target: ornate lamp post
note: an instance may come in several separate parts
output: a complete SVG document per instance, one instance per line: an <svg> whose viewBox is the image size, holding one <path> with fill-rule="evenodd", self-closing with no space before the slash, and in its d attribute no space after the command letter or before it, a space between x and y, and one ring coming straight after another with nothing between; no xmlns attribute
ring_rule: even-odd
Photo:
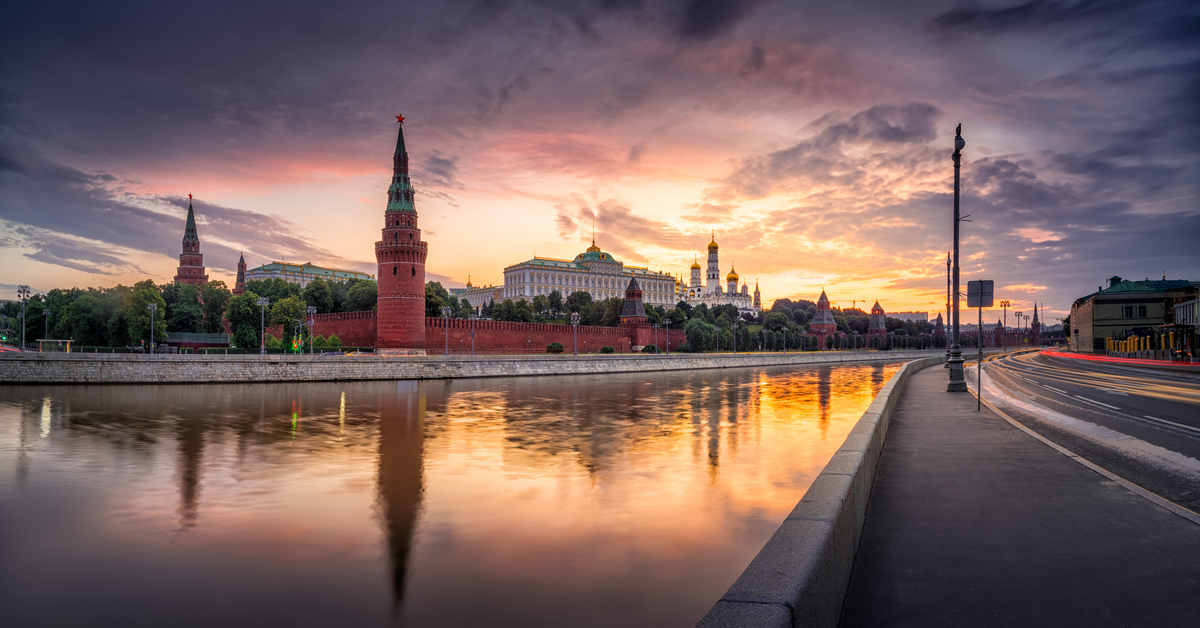
<svg viewBox="0 0 1200 628"><path fill-rule="evenodd" d="M259 297L256 302L260 307L261 321L260 348L260 355L265 355L265 308L269 303L269 299L263 297Z"/></svg>
<svg viewBox="0 0 1200 628"><path fill-rule="evenodd" d="M739 326L736 320L732 322L733 338L733 352L736 356L737 352L736 342L737 338L737 330Z"/></svg>
<svg viewBox="0 0 1200 628"><path fill-rule="evenodd" d="M45 338L49 340L49 325L51 310L49 309L44 309L43 313L45 324Z"/></svg>
<svg viewBox="0 0 1200 628"><path fill-rule="evenodd" d="M472 342L471 349L471 355L474 356L475 354L475 320L479 317L474 314L470 314L469 318L471 326L471 331L470 333Z"/></svg>
<svg viewBox="0 0 1200 628"><path fill-rule="evenodd" d="M578 335L577 330L580 320L580 314L577 312L572 312L570 319L573 330L574 345L573 354L577 356L578 354Z"/></svg>
<svg viewBox="0 0 1200 628"><path fill-rule="evenodd" d="M859 335L859 334L856 330L852 330L853 348L852 350L857 350L857 339Z"/></svg>
<svg viewBox="0 0 1200 628"><path fill-rule="evenodd" d="M313 341L314 335L315 315L318 309L314 306L310 306L306 308L306 312L309 316L309 335L310 355L313 355L314 343Z"/></svg>
<svg viewBox="0 0 1200 628"><path fill-rule="evenodd" d="M1002 351L1006 351L1007 347L1006 338L1007 337L1006 316L1007 308L1010 304L1010 300L1001 300L1000 303L1004 311L1002 326Z"/></svg>
<svg viewBox="0 0 1200 628"><path fill-rule="evenodd" d="M669 337L670 339L669 333L670 319L663 319L666 326L666 341L665 346L666 350L665 354L669 356Z"/></svg>
<svg viewBox="0 0 1200 628"><path fill-rule="evenodd" d="M657 352L658 346L658 332L659 324L653 324L651 325L653 332L654 336L654 340L655 352Z"/></svg>
<svg viewBox="0 0 1200 628"><path fill-rule="evenodd" d="M27 285L18 285L17 295L21 301L22 311L19 318L21 319L21 350L24 351L26 347L26 305L31 293L31 288Z"/></svg>
<svg viewBox="0 0 1200 628"><path fill-rule="evenodd" d="M956 136L954 142L955 149L952 155L954 167L953 237L953 260L951 301L952 305L953 343L950 348L948 392L967 392L965 378L961 348L959 344L959 298L960 248L959 244L960 214L960 185L961 149L966 146L961 134L961 123L956 129Z"/></svg>
<svg viewBox="0 0 1200 628"><path fill-rule="evenodd" d="M157 304L147 304L147 308L151 315L150 334L150 351L153 355L155 351L155 338L154 319L157 309Z"/></svg>
<svg viewBox="0 0 1200 628"><path fill-rule="evenodd" d="M448 347L448 335L449 327L448 322L449 316L452 310L449 306L444 306L442 309L444 319L445 329L445 356L449 356Z"/></svg>
<svg viewBox="0 0 1200 628"><path fill-rule="evenodd" d="M1015 311L1015 317L1018 329L1018 335L1019 337L1023 336L1023 331L1021 325L1022 311Z"/></svg>

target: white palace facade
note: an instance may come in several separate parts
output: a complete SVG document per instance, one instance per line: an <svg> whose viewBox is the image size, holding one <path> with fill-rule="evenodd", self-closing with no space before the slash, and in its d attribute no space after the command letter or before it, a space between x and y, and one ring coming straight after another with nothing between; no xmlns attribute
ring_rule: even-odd
<svg viewBox="0 0 1200 628"><path fill-rule="evenodd" d="M499 303L505 300L530 300L539 295L547 295L556 290L565 298L574 292L588 292L595 301L624 296L631 278L636 278L643 292L643 302L648 306L660 306L668 310L676 304L675 279L669 274L625 264L598 247L593 240L591 247L571 260L536 257L504 268L504 286L468 286L464 296L476 310L493 301Z"/></svg>

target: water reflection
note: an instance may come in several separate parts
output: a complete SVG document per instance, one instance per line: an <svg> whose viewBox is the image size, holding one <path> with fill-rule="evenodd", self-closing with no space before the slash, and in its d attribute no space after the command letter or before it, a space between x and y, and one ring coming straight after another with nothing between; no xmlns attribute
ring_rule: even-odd
<svg viewBox="0 0 1200 628"><path fill-rule="evenodd" d="M183 608L196 624L476 626L485 607L490 625L692 626L761 547L898 364L798 369L777 368L632 375L395 382L207 386L15 387L0 389L0 556L0 603L19 624L79 624L95 617L118 618L129 624L177 623ZM199 605L192 591L208 591Z"/></svg>

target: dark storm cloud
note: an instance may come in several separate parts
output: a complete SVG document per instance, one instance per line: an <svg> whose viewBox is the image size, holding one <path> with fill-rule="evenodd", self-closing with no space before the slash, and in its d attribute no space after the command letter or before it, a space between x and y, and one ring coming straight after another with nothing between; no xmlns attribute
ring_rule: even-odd
<svg viewBox="0 0 1200 628"><path fill-rule="evenodd" d="M801 182L850 186L859 185L873 176L872 169L879 167L903 167L903 157L896 159L888 157L908 149L908 145L928 142L935 137L934 125L939 116L939 109L927 103L910 103L902 105L877 105L843 120L828 115L812 125L820 130L809 138L789 147L765 155L749 157L729 176L721 187L711 191L717 198L756 198L768 195L785 185ZM873 149L870 155L849 157L844 150L851 147Z"/></svg>
<svg viewBox="0 0 1200 628"><path fill-rule="evenodd" d="M686 0L681 8L680 17L679 34L686 39L706 40L725 33L732 29L758 5L763 3L758 0Z"/></svg>

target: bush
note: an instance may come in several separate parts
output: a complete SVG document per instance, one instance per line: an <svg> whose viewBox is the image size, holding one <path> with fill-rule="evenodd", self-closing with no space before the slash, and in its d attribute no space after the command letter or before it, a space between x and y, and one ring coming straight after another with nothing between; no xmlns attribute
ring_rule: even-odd
<svg viewBox="0 0 1200 628"><path fill-rule="evenodd" d="M546 352L550 354L560 354L564 352L564 347L561 343L557 342L553 342L546 347Z"/></svg>
<svg viewBox="0 0 1200 628"><path fill-rule="evenodd" d="M335 334L331 334L327 340L327 347L332 349L336 349L342 347L342 342L339 337Z"/></svg>
<svg viewBox="0 0 1200 628"><path fill-rule="evenodd" d="M605 346L600 349L600 353L605 354L611 354L615 353L615 349L611 346Z"/></svg>
<svg viewBox="0 0 1200 628"><path fill-rule="evenodd" d="M641 350L642 353L654 354L658 353L658 348L654 345L645 345Z"/></svg>

